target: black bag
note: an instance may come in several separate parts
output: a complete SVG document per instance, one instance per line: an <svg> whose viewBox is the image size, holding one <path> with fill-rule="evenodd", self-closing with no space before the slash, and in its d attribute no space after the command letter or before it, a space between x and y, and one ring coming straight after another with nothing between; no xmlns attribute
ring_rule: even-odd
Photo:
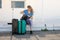
<svg viewBox="0 0 60 40"><path fill-rule="evenodd" d="M12 32L13 34L17 33L18 21L18 19L12 19Z"/></svg>
<svg viewBox="0 0 60 40"><path fill-rule="evenodd" d="M27 20L28 16L24 15L21 17L21 20Z"/></svg>
<svg viewBox="0 0 60 40"><path fill-rule="evenodd" d="M21 18L21 20L25 20L27 25L29 25L29 22L26 20L31 18L25 15L24 14Z"/></svg>

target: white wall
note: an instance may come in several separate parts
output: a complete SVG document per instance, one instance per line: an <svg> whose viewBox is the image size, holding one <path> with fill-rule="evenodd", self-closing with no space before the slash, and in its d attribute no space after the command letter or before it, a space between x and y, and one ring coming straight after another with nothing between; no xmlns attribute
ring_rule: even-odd
<svg viewBox="0 0 60 40"><path fill-rule="evenodd" d="M14 1L14 0L2 0L2 8L0 9L0 23L7 24L8 22L12 22L12 19L15 18L19 19L20 18L20 10L21 10L21 8L18 9L18 8L17 8L13 10L13 8L11 8L11 1ZM24 1L24 0L21 0L21 1ZM18 1L20 1L18 0ZM16 0L15 0L16 1Z"/></svg>
<svg viewBox="0 0 60 40"><path fill-rule="evenodd" d="M8 24L7 23L7 22L11 22L12 17L15 18L20 19L21 16L20 11L24 10L25 9L27 5L31 5L33 7L34 11L34 15L33 24L33 28L36 30L39 30L44 27L44 24L47 24L48 27L52 27L54 23L55 26L59 25L57 26L60 26L59 23L60 25L60 10L59 12L60 8L60 0L25 0L25 8L21 9L23 8L18 8L20 9L16 8L12 11L11 4L11 0L2 0L2 8L0 10L0 23L4 24ZM19 1L20 0L18 0L18 1ZM43 2L42 3L42 1L43 1ZM42 4L43 4L43 5L42 6ZM41 28L40 29L40 27L41 27ZM36 29L36 28L37 28L38 29ZM5 22L6 22L6 23L5 23Z"/></svg>
<svg viewBox="0 0 60 40"><path fill-rule="evenodd" d="M44 23L46 23L50 25L51 26L53 24L57 25L55 26L60 26L60 0L44 0L43 3L44 6L43 9L44 16L43 14L44 19Z"/></svg>
<svg viewBox="0 0 60 40"><path fill-rule="evenodd" d="M33 22L33 26L35 27L40 27L42 24L42 0L26 0L26 6L29 5L31 5L32 6L34 11ZM38 26L38 25L39 25L40 26Z"/></svg>
<svg viewBox="0 0 60 40"><path fill-rule="evenodd" d="M2 0L2 8L0 10L0 23L2 24L3 23L4 24L8 22L11 22L12 17L11 14L12 16L11 5L10 7L11 3L10 1L12 0L9 0L5 1L7 0Z"/></svg>
<svg viewBox="0 0 60 40"><path fill-rule="evenodd" d="M47 24L47 28L50 30L54 28L52 27L55 26L55 29L60 29L60 10L59 12L60 8L60 0L34 0L30 1L32 0L27 0L27 3L25 4L30 5L28 4L32 5L33 9L34 7L34 13L35 11L34 16L34 20L33 25L34 23L33 27L37 27L37 29L38 29L44 28L44 24ZM42 3L42 1L43 1L43 2ZM40 28L40 27L41 27L42 28Z"/></svg>

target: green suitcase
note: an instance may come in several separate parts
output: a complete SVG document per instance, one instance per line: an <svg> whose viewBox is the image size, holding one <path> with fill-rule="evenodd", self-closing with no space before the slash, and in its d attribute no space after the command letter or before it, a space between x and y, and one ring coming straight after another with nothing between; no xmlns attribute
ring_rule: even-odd
<svg viewBox="0 0 60 40"><path fill-rule="evenodd" d="M21 21L18 20L18 32L17 30L18 34L21 34Z"/></svg>
<svg viewBox="0 0 60 40"><path fill-rule="evenodd" d="M25 34L26 32L26 21L25 20L21 20L21 24L22 30L22 34Z"/></svg>
<svg viewBox="0 0 60 40"><path fill-rule="evenodd" d="M25 20L20 20L22 21L18 21L18 34L25 34L26 32L26 24Z"/></svg>

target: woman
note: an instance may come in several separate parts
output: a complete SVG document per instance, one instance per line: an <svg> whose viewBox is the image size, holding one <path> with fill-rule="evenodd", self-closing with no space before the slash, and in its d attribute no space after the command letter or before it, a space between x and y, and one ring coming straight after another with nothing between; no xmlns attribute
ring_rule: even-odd
<svg viewBox="0 0 60 40"><path fill-rule="evenodd" d="M33 10L31 6L29 5L26 7L29 8L21 12L23 15L21 19L27 20L26 21L26 22L30 27L30 34L32 34L32 24L33 14Z"/></svg>

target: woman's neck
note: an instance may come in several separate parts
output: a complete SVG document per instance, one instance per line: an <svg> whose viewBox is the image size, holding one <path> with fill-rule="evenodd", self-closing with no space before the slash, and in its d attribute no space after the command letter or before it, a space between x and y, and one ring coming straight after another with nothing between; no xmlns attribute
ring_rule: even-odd
<svg viewBox="0 0 60 40"><path fill-rule="evenodd" d="M30 13L30 11L27 12Z"/></svg>

